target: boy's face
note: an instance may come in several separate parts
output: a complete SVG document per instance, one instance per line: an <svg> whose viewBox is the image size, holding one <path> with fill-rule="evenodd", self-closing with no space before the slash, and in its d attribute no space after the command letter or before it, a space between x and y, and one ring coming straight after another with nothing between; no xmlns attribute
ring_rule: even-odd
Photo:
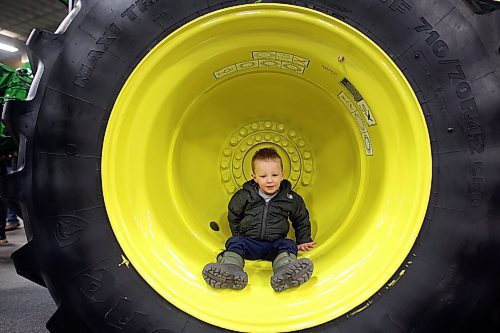
<svg viewBox="0 0 500 333"><path fill-rule="evenodd" d="M284 173L278 160L256 160L254 164L254 170L252 174L252 177L262 190L265 194L271 195L275 193L279 188L280 184L284 177Z"/></svg>

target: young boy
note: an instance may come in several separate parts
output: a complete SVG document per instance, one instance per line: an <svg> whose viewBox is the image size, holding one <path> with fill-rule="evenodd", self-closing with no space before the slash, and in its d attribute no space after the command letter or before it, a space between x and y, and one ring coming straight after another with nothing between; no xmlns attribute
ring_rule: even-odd
<svg viewBox="0 0 500 333"><path fill-rule="evenodd" d="M253 260L263 259L271 261L274 273L271 278L271 285L275 291L283 291L289 288L298 286L309 280L313 271L313 262L308 258L297 259L297 250L308 251L316 245L311 238L311 228L308 211L301 196L291 190L291 183L284 178L283 166L279 154L273 148L264 148L257 151L252 158L252 179L244 184L242 189L236 192L231 199L228 206L228 218L232 235L225 244L226 250L217 256L217 263L210 263L205 266L202 273L205 280L212 287L222 289L226 288L239 290L245 288L248 282L248 277L244 270L244 259ZM289 228L288 218L292 223L296 237L296 242L286 238Z"/></svg>

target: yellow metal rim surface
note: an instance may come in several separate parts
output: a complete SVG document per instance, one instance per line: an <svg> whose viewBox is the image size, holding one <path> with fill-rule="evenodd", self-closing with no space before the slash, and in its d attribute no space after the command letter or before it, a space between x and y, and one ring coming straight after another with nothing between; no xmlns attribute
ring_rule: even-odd
<svg viewBox="0 0 500 333"><path fill-rule="evenodd" d="M313 10L281 4L252 4L216 11L190 22L161 41L137 66L122 89L112 111L105 134L102 158L102 181L106 208L114 233L127 258L147 283L163 297L183 311L210 324L238 331L263 332L291 331L314 326L335 319L362 304L387 283L404 262L421 228L429 198L432 170L430 145L425 120L415 95L399 69L383 51L358 31L338 20ZM312 279L298 288L276 294L270 286L271 264L265 261L246 262L249 284L243 291L211 289L203 280L201 270L206 263L213 262L230 234L227 222L227 204L231 196L250 175L250 158L255 150L265 146L276 147L283 159L286 176L304 198L310 212L314 239L319 245L313 250L299 255L314 260L315 269Z"/></svg>

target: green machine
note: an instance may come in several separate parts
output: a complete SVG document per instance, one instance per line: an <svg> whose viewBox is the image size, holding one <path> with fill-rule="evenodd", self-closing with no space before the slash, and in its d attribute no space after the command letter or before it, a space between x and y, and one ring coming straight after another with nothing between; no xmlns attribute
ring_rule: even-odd
<svg viewBox="0 0 500 333"><path fill-rule="evenodd" d="M29 63L27 63L16 69L10 67L2 64L0 64L0 104L2 108L4 103L9 100L25 100L28 94L29 88L33 78L32 72ZM7 132L3 122L0 122L0 154L3 155L12 151L15 146L15 143Z"/></svg>

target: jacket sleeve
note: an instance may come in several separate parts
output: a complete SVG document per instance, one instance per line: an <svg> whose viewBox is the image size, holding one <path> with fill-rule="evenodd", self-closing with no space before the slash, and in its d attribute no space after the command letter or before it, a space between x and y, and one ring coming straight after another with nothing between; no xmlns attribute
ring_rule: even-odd
<svg viewBox="0 0 500 333"><path fill-rule="evenodd" d="M293 227L295 231L296 241L298 245L311 242L313 241L311 237L311 225L309 217L309 213L301 196L296 193L294 193L296 204L294 212L290 215L290 219Z"/></svg>
<svg viewBox="0 0 500 333"><path fill-rule="evenodd" d="M235 236L239 235L239 225L244 215L244 210L246 205L246 201L244 197L244 193L239 189L232 197L228 205L228 217L229 225L232 235Z"/></svg>

